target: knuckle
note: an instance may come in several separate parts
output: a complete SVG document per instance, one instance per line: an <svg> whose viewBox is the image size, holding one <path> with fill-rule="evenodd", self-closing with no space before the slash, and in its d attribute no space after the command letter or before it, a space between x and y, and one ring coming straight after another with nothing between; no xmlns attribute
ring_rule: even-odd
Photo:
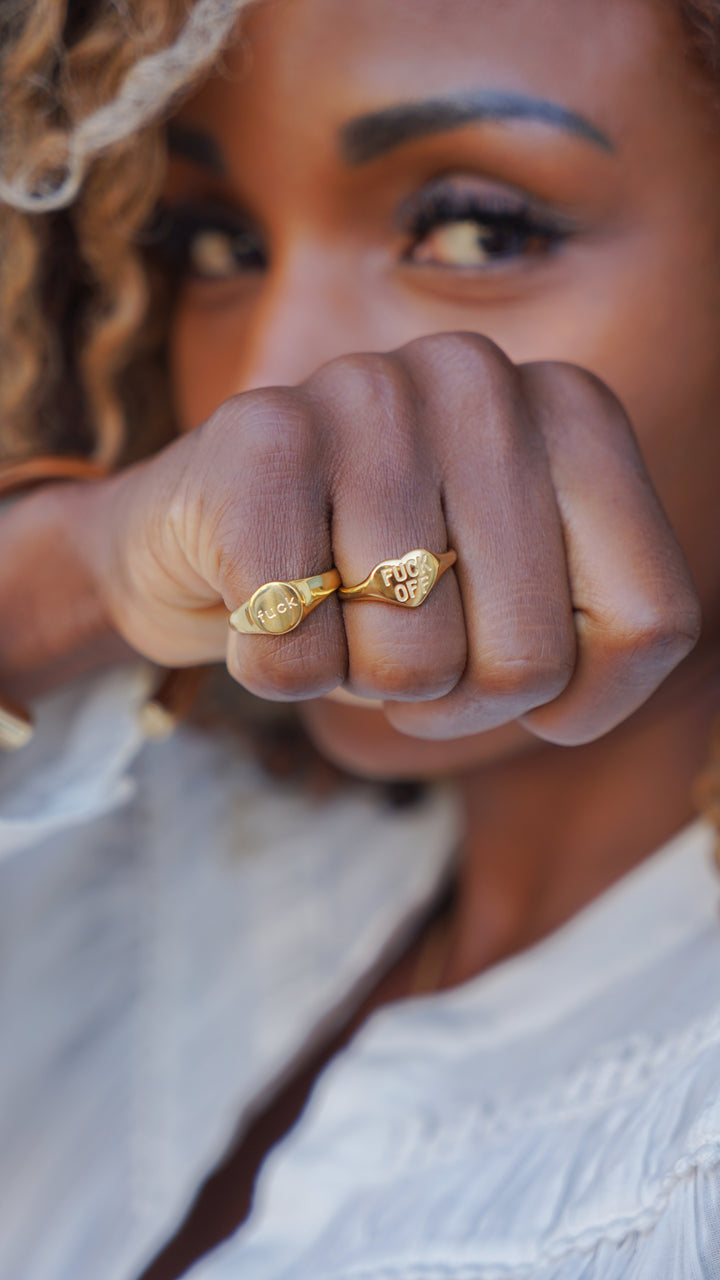
<svg viewBox="0 0 720 1280"><path fill-rule="evenodd" d="M298 464L305 464L313 448L316 435L311 407L302 395L292 389L270 388L240 397L242 408L236 419L234 427L238 450L241 454L243 470L254 479L260 474L266 480L279 470L281 474L292 474Z"/></svg>
<svg viewBox="0 0 720 1280"><path fill-rule="evenodd" d="M269 529L277 558L290 565L296 563L304 532L309 542L317 531L319 513L324 510L324 474L315 464L316 445L312 410L303 397L291 390L273 388L237 397L220 407L206 425L204 437L190 459L188 482L178 489L172 508L172 527L183 530L184 545L191 548L192 561L231 594L244 565L255 559L261 566L267 559Z"/></svg>
<svg viewBox="0 0 720 1280"><path fill-rule="evenodd" d="M493 385L501 384L505 386L510 378L514 379L516 375L515 367L503 351L489 338L469 330L436 334L419 338L410 343L404 350L412 363L418 362L452 381L459 379Z"/></svg>
<svg viewBox="0 0 720 1280"><path fill-rule="evenodd" d="M333 441L332 456L332 483L337 495L353 505L379 510L387 504L411 504L418 501L423 471L419 462L418 409L417 398L410 376L396 356L385 354L342 357L323 368L313 379L312 394L320 397L324 411L332 416Z"/></svg>
<svg viewBox="0 0 720 1280"><path fill-rule="evenodd" d="M450 692L458 682L462 671L462 664L448 660L440 653L432 664L426 658L419 660L417 653L405 656L394 648L373 655L372 659L350 661L350 679L353 691L363 696L379 698L384 700L425 701L436 699Z"/></svg>
<svg viewBox="0 0 720 1280"><path fill-rule="evenodd" d="M341 356L319 369L307 383L308 389L330 405L342 405L342 412L339 416L351 425L359 419L365 424L374 421L402 423L407 420L414 398L412 383L400 360L390 352Z"/></svg>
<svg viewBox="0 0 720 1280"><path fill-rule="evenodd" d="M520 375L524 383L530 385L534 390L551 391L555 399L558 393L572 400L575 404L579 402L605 405L604 407L625 419L626 413L622 403L610 387L595 374L589 370L569 362L557 361L536 361L520 365Z"/></svg>
<svg viewBox="0 0 720 1280"><path fill-rule="evenodd" d="M193 450L187 477L187 484L203 516L212 517L217 506L231 500L237 502L252 501L265 492L274 496L278 488L283 491L308 469L314 438L312 410L302 396L292 389L272 388L234 397L222 404L202 427L193 432L192 439L200 446Z"/></svg>
<svg viewBox="0 0 720 1280"><path fill-rule="evenodd" d="M521 386L526 403L531 406L538 419L543 435L549 443L574 441L584 449L591 441L595 449L600 444L608 447L613 455L622 458L623 465L639 477L645 477L645 469L639 454L631 424L625 407L612 389L591 371L569 363L547 361L523 365L520 369ZM602 431L597 430L602 423Z"/></svg>
<svg viewBox="0 0 720 1280"><path fill-rule="evenodd" d="M459 453L477 461L482 456L487 464L499 470L506 466L516 467L532 436L528 431L529 417L522 387L516 368L502 350L488 338L470 331L434 335L416 340L406 350L408 363L422 392L426 412L422 420L432 450L438 452L438 464L447 480L457 476L457 458ZM437 435L437 423L442 423L442 436Z"/></svg>
<svg viewBox="0 0 720 1280"><path fill-rule="evenodd" d="M480 681L484 695L500 701L521 702L537 705L556 698L565 690L571 679L574 671L574 662L563 656L548 658L532 655L504 656L485 660L480 667Z"/></svg>
<svg viewBox="0 0 720 1280"><path fill-rule="evenodd" d="M330 647L314 640L290 642L261 637L262 653L256 645L254 651L247 645L232 645L227 657L228 671L233 678L255 695L269 700L294 701L319 696L337 686L345 677L346 666L339 643Z"/></svg>
<svg viewBox="0 0 720 1280"><path fill-rule="evenodd" d="M677 602L667 609L651 607L644 611L639 611L633 620L625 623L621 642L624 649L639 660L654 659L661 665L673 666L691 651L699 638L701 627L700 607L692 599L681 603Z"/></svg>

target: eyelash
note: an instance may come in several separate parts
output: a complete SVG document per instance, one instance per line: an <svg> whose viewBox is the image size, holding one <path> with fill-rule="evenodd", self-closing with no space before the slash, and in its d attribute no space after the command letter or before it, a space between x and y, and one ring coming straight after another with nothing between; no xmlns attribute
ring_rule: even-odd
<svg viewBox="0 0 720 1280"><path fill-rule="evenodd" d="M473 224L478 228L477 243L487 261L481 266L465 266L446 263L432 264L444 270L482 270L513 259L548 255L569 237L569 228L541 214L520 197L507 197L444 185L422 189L402 207L398 221L406 243L400 259L410 265L422 260L416 255L428 237L453 224ZM268 255L260 234L253 225L231 210L189 202L163 206L157 212L144 238L144 244L180 279L221 282L251 272L263 270L268 265ZM210 236L214 231L226 238L234 265L229 272L202 270L193 261L193 249L201 232Z"/></svg>
<svg viewBox="0 0 720 1280"><path fill-rule="evenodd" d="M488 256L502 260L521 255L548 253L562 244L570 234L569 228L539 213L528 203L519 199L504 199L496 195L481 194L474 191L458 191L446 187L423 191L406 205L401 221L401 227L409 242L403 254L404 261L412 263L414 253L428 236L442 227L460 223L474 223L480 232L484 230L494 237L496 244L487 246Z"/></svg>
<svg viewBox="0 0 720 1280"><path fill-rule="evenodd" d="M262 270L267 264L267 258L260 234L252 224L231 211L209 205L185 203L174 205L164 205L158 209L142 241L148 250L158 256L164 265L183 277L201 279L206 278L194 268L192 260L193 241L201 233L219 232L234 242L238 256L238 266L241 271Z"/></svg>

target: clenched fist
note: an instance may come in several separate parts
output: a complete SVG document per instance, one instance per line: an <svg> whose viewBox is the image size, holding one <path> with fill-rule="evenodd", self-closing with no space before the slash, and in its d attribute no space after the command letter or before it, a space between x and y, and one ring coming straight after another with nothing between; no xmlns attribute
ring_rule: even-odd
<svg viewBox="0 0 720 1280"><path fill-rule="evenodd" d="M393 726L416 737L447 738L472 734L518 718L536 735L558 743L584 742L607 731L639 706L692 647L699 631L698 605L685 561L651 485L626 415L612 393L593 376L573 366L545 362L515 367L493 343L472 333L424 337L391 354L346 356L325 366L300 386L248 392L223 404L204 425L138 466L76 495L76 549L117 631L139 652L167 666L225 659L232 675L255 694L272 699L312 699L342 684L352 693L384 701ZM227 617L265 581L297 579L336 567L345 585L359 583L377 563L422 547L436 554L454 547L458 558L417 610L328 598L287 636L240 636L228 628Z"/></svg>

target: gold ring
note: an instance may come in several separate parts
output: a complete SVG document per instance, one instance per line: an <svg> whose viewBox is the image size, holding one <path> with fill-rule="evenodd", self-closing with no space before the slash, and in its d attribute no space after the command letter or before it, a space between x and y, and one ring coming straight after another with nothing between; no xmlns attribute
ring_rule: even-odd
<svg viewBox="0 0 720 1280"><path fill-rule="evenodd" d="M257 589L249 600L242 604L230 614L229 625L241 634L282 635L294 630L315 607L338 589L341 580L337 569L332 569L324 573L296 580L268 582Z"/></svg>
<svg viewBox="0 0 720 1280"><path fill-rule="evenodd" d="M352 587L340 587L338 595L343 601L370 600L400 605L407 608L416 608L422 604L441 575L456 562L457 556L453 549L437 556L425 549L416 549L397 559L389 559L379 563L362 583Z"/></svg>

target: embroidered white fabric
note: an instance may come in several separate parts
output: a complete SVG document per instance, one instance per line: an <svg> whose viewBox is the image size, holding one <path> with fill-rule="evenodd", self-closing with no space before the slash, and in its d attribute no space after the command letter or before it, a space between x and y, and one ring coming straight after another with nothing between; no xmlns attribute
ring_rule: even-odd
<svg viewBox="0 0 720 1280"><path fill-rule="evenodd" d="M453 798L441 792L414 809L391 811L374 788L358 788L321 803L271 784L232 741L185 730L163 745L143 745L133 712L147 691L147 674L133 669L53 696L40 709L40 731L29 753L0 763L0 1214L0 1276L15 1280L133 1280L178 1225L199 1184L255 1108L313 1041L345 1013L402 942L445 874L458 836ZM697 822L546 941L451 993L405 1001L379 1011L320 1077L301 1121L265 1162L249 1223L191 1271L192 1280L633 1280L717 1280L720 1274L720 888L710 864L711 834Z"/></svg>

